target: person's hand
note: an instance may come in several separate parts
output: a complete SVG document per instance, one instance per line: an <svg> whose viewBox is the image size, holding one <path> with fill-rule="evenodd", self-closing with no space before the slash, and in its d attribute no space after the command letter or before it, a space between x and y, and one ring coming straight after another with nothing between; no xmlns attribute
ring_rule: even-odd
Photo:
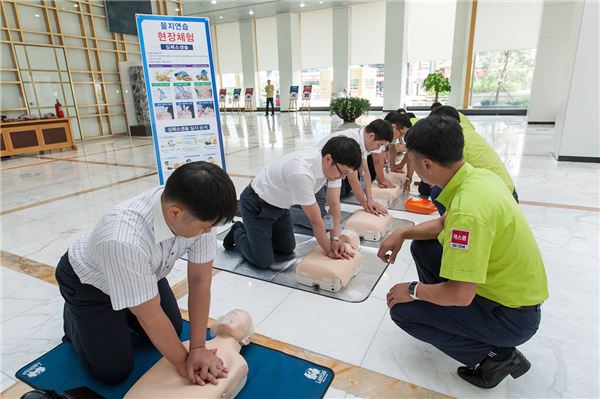
<svg viewBox="0 0 600 399"><path fill-rule="evenodd" d="M410 191L411 184L412 180L407 178L404 183L403 186L403 194L408 194Z"/></svg>
<svg viewBox="0 0 600 399"><path fill-rule="evenodd" d="M392 188L396 186L391 182L387 180L383 179L385 180L378 182L378 186L381 188Z"/></svg>
<svg viewBox="0 0 600 399"><path fill-rule="evenodd" d="M374 201L367 201L367 203L365 207L364 208L365 211L375 215L378 216L387 214L387 209L386 209L376 202Z"/></svg>
<svg viewBox="0 0 600 399"><path fill-rule="evenodd" d="M402 230L398 229L381 243L380 247L378 251L377 255L380 259L386 263L394 263L397 255L403 245L404 239L402 235Z"/></svg>
<svg viewBox="0 0 600 399"><path fill-rule="evenodd" d="M330 253L331 253L335 256L331 256L328 254L329 257L336 259L349 259L353 257L354 257L354 253L347 251L346 246L344 243L338 240L332 240L331 243L331 249Z"/></svg>
<svg viewBox="0 0 600 399"><path fill-rule="evenodd" d="M388 307L390 309L397 304L409 302L415 300L408 295L408 289L411 283L409 281L404 283L399 283L393 286L387 294L386 298Z"/></svg>
<svg viewBox="0 0 600 399"><path fill-rule="evenodd" d="M208 349L204 347L198 347L190 350L186 363L186 377L191 382L203 386L207 383L217 385L217 379L227 377L228 369L224 366L223 361L216 355L217 349Z"/></svg>

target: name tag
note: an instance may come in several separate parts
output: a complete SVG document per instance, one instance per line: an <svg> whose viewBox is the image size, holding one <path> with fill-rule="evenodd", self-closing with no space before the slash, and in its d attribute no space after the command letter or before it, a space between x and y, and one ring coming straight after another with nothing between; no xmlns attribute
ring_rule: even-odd
<svg viewBox="0 0 600 399"><path fill-rule="evenodd" d="M451 248L467 250L469 247L470 235L470 231L455 229L451 229L451 237L450 246Z"/></svg>

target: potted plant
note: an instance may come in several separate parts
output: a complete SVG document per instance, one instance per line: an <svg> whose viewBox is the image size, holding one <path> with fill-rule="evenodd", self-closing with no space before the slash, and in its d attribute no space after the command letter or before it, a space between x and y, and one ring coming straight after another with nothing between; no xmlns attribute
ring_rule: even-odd
<svg viewBox="0 0 600 399"><path fill-rule="evenodd" d="M369 100L362 98L349 96L331 100L330 107L330 115L334 114L343 119L344 123L353 122L362 115L367 113L370 109L371 105Z"/></svg>
<svg viewBox="0 0 600 399"><path fill-rule="evenodd" d="M451 88L449 78L444 76L444 70L443 68L429 74L425 79L423 83L424 88L427 92L431 93L435 93L435 102L438 102L439 94L442 93L446 93L450 92Z"/></svg>

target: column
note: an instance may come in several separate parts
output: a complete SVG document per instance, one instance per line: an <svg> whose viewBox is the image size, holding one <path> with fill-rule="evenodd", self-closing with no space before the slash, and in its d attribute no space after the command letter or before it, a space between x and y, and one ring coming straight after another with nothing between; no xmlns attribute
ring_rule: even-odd
<svg viewBox="0 0 600 399"><path fill-rule="evenodd" d="M385 60L385 70L383 111L391 111L404 107L406 87L407 61L407 4L404 0L400 1L388 0L386 4Z"/></svg>
<svg viewBox="0 0 600 399"><path fill-rule="evenodd" d="M294 13L277 14L278 55L280 87L281 110L288 110L289 100L289 88L293 85L301 86L301 71L300 48L300 24L299 15Z"/></svg>
<svg viewBox="0 0 600 399"><path fill-rule="evenodd" d="M341 7L332 9L333 43L333 87L332 94L345 90L349 92L350 42L350 7Z"/></svg>
<svg viewBox="0 0 600 399"><path fill-rule="evenodd" d="M536 60L530 96L528 111L528 122L539 122L554 123L557 119L557 114L561 108L565 107L570 84L570 73L573 67L583 7L583 2L556 2L546 1L543 8L540 32L536 54Z"/></svg>
<svg viewBox="0 0 600 399"><path fill-rule="evenodd" d="M599 60L599 48L598 44L600 17L600 4L595 0L574 3L573 16L577 33L575 37L575 53L568 64L572 67L555 78L554 82L563 79L567 81L567 89L557 109L556 125L554 131L554 154L559 161L600 162L600 123L598 117L598 110L600 106L598 91L600 81L598 73L600 69Z"/></svg>
<svg viewBox="0 0 600 399"><path fill-rule="evenodd" d="M456 1L456 7L452 59L450 83L452 88L449 97L449 105L459 108L463 108L464 91L468 77L466 75L468 59L469 37L472 5L472 1Z"/></svg>
<svg viewBox="0 0 600 399"><path fill-rule="evenodd" d="M253 107L256 107L258 94L257 81L257 74L256 67L257 63L256 58L256 42L254 24L253 20L239 21L240 42L241 46L242 63L243 83L244 87L242 93L241 103L245 103L245 88L254 88Z"/></svg>

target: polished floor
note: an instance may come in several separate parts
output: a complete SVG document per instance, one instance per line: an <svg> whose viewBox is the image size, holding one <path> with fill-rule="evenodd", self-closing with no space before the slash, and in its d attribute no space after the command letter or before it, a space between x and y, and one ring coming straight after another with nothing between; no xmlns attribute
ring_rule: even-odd
<svg viewBox="0 0 600 399"><path fill-rule="evenodd" d="M507 116L489 117L471 117L477 129L498 151L513 177L522 202L522 209L530 223L543 254L549 279L550 299L544 304L541 327L536 336L520 348L534 365L529 373L517 380L508 379L493 390L485 391L469 386L456 376L457 363L430 346L417 341L396 327L389 317L384 294L397 282L416 279L414 264L407 249L403 249L396 263L390 266L369 298L362 303L351 304L223 272L214 274L210 316L214 318L235 307L242 307L253 315L257 332L267 340L325 357L355 374L344 383L339 380L328 393L329 397L356 397L413 396L434 396L429 390L456 397L531 398L599 398L598 288L600 206L599 185L600 165L557 162L550 156L553 126L528 126L524 117ZM78 150L58 152L37 156L14 157L1 162L1 256L2 316L1 391L15 384L14 372L21 366L56 345L61 337L61 299L52 278L52 269L72 241L96 222L111 206L158 184L152 141L146 138L115 137L78 143ZM223 119L228 171L240 191L266 163L285 153L311 145L341 126L341 121L324 113L284 114L266 118L261 115L226 114ZM169 278L171 285L176 287L182 310L187 308L184 262L179 262ZM396 217L420 221L429 218L403 212L393 212ZM392 382L408 391L384 391L381 386ZM356 121L362 124L382 115L375 113ZM354 206L344 205L344 210L354 210Z"/></svg>

